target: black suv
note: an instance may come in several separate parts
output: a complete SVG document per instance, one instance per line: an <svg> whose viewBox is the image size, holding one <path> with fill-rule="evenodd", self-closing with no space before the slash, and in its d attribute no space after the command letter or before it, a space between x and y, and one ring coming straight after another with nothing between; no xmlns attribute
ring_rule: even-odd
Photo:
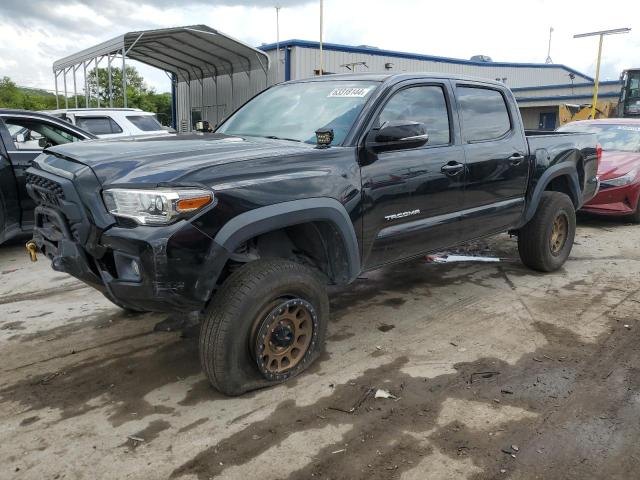
<svg viewBox="0 0 640 480"><path fill-rule="evenodd" d="M96 138L91 134L50 115L24 110L0 109L0 244L14 237L30 233L33 225L35 203L26 190L26 170L34 159L47 147Z"/></svg>

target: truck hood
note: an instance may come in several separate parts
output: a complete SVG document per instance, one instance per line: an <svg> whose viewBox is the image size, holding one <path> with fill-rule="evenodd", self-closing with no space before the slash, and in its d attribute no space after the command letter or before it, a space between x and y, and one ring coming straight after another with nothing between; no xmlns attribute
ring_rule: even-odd
<svg viewBox="0 0 640 480"><path fill-rule="evenodd" d="M606 180L624 175L635 169L640 168L640 153L635 152L613 151L603 151L600 165L597 172L600 180Z"/></svg>
<svg viewBox="0 0 640 480"><path fill-rule="evenodd" d="M183 177L203 168L267 157L298 153L309 150L313 145L288 141L275 140L253 137L238 137L215 134L188 134L147 137L132 137L114 140L100 140L67 144L50 148L46 152L84 164L91 168L102 184L157 184L178 181Z"/></svg>

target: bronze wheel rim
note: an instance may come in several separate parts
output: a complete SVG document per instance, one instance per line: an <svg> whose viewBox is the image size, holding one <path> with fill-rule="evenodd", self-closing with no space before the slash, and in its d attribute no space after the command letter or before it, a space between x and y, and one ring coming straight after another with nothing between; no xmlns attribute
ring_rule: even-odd
<svg viewBox="0 0 640 480"><path fill-rule="evenodd" d="M568 235L568 221L567 217L563 212L555 218L553 223L549 242L550 246L551 253L554 255L558 255L562 250L566 242Z"/></svg>
<svg viewBox="0 0 640 480"><path fill-rule="evenodd" d="M312 305L301 299L291 299L281 303L268 313L261 321L255 337L254 354L260 371L268 378L276 378L296 368L305 358L314 339L315 327L317 319Z"/></svg>

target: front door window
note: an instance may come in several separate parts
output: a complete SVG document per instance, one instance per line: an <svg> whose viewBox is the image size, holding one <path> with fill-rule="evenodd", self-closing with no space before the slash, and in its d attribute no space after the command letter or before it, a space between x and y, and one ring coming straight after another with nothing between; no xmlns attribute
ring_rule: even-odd
<svg viewBox="0 0 640 480"><path fill-rule="evenodd" d="M11 135L16 150L41 150L48 147L85 140L77 134L51 123L39 119L21 118L15 118L4 118L5 123Z"/></svg>

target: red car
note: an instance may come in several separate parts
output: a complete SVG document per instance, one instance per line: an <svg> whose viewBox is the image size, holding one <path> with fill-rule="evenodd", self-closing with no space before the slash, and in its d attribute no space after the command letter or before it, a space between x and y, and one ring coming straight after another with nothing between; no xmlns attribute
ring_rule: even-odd
<svg viewBox="0 0 640 480"><path fill-rule="evenodd" d="M581 209L584 211L603 215L628 216L633 222L640 223L640 210L639 206L640 190L640 119L619 118L621 119L605 119L578 121L567 124L558 129L558 131L595 133L602 148L602 158L598 168L598 177L600 181L600 192Z"/></svg>

